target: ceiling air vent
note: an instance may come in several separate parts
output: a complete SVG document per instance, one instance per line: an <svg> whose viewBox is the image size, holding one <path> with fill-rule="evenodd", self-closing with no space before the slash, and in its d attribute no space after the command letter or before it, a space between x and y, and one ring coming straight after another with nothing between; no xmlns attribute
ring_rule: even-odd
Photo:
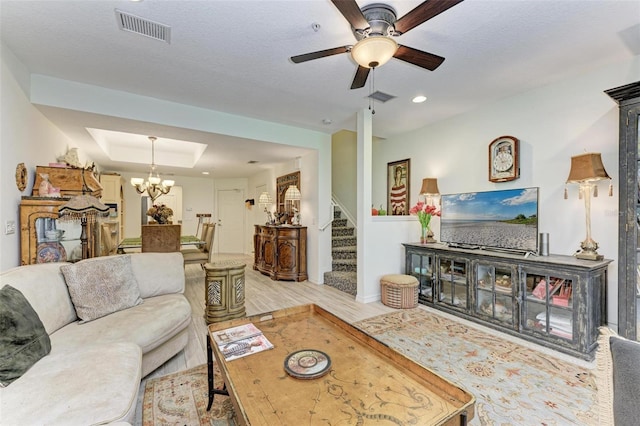
<svg viewBox="0 0 640 426"><path fill-rule="evenodd" d="M171 28L169 26L142 18L117 9L115 11L118 24L118 27L122 30L139 34L151 38L168 43L170 43L170 32Z"/></svg>
<svg viewBox="0 0 640 426"><path fill-rule="evenodd" d="M384 103L396 97L397 96L390 95L383 92L377 91L375 91L375 92L369 95L368 97L376 101Z"/></svg>

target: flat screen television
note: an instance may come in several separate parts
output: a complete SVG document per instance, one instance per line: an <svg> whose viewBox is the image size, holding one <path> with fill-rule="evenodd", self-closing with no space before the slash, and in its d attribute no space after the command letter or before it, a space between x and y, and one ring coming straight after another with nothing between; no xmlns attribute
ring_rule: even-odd
<svg viewBox="0 0 640 426"><path fill-rule="evenodd" d="M440 240L450 245L474 248L491 249L498 249L521 252L537 252L538 240L538 188L524 188L492 191L451 194L442 194Z"/></svg>

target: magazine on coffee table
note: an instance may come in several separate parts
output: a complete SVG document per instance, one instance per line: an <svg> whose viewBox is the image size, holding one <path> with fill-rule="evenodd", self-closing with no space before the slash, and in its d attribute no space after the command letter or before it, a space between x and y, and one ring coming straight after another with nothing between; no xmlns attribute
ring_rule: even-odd
<svg viewBox="0 0 640 426"><path fill-rule="evenodd" d="M274 347L272 343L262 334L225 344L219 347L226 361L229 361L270 349Z"/></svg>
<svg viewBox="0 0 640 426"><path fill-rule="evenodd" d="M273 348L273 345L253 323L249 323L217 331L211 334L213 339L220 349L226 360L228 361L265 350Z"/></svg>
<svg viewBox="0 0 640 426"><path fill-rule="evenodd" d="M216 344L219 346L262 334L262 332L252 323L250 323L241 325L214 332L212 336Z"/></svg>

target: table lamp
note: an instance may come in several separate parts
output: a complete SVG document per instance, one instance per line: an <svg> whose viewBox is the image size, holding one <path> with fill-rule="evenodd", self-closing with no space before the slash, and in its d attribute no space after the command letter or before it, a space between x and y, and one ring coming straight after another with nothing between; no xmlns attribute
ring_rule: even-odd
<svg viewBox="0 0 640 426"><path fill-rule="evenodd" d="M94 196L88 194L84 194L73 197L65 204L59 208L59 213L63 220L70 220L75 221L79 219L81 223L81 231L82 259L88 258L88 254L87 223L94 223L97 216L108 216L109 212L109 207L103 204Z"/></svg>
<svg viewBox="0 0 640 426"><path fill-rule="evenodd" d="M65 204L58 209L61 220L75 221L80 220L81 224L81 233L82 259L89 258L87 231L87 223L94 223L97 217L101 217L108 216L110 208L102 203L95 197L90 195L91 191L86 184L84 176L84 168L82 174L83 185L82 190L82 195L78 195L73 197Z"/></svg>
<svg viewBox="0 0 640 426"><path fill-rule="evenodd" d="M422 182L422 186L419 195L425 196L425 203L429 205L433 205L433 197L440 195L437 183L437 178L424 178Z"/></svg>
<svg viewBox="0 0 640 426"><path fill-rule="evenodd" d="M259 206L264 208L264 211L267 215L267 223L265 224L273 224L274 221L271 213L270 208L272 206L273 202L272 198L269 193L265 191L261 193L258 203L259 203Z"/></svg>
<svg viewBox="0 0 640 426"><path fill-rule="evenodd" d="M289 202L291 206L291 210L293 211L293 217L292 224L296 225L300 225L300 217L299 210L296 206L296 202L299 202L301 198L301 194L299 190L296 185L290 185L286 192L284 197L285 203Z"/></svg>
<svg viewBox="0 0 640 426"><path fill-rule="evenodd" d="M567 179L567 183L575 183L579 184L579 198L584 198L586 215L586 238L581 244L581 250L575 255L577 258L589 260L602 260L604 256L597 253L598 243L591 238L591 220L590 216L591 202L591 193L593 190L593 196L597 198L597 182L603 180L611 180L604 167L600 153L588 153L571 157L571 167L569 175ZM609 196L612 196L612 184L609 187ZM564 197L567 198L566 187Z"/></svg>

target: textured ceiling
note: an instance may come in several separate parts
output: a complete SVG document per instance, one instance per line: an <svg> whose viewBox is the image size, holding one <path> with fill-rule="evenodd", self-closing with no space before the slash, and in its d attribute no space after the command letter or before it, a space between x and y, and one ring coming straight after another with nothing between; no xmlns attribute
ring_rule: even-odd
<svg viewBox="0 0 640 426"><path fill-rule="evenodd" d="M355 113L368 106L369 87L349 90L357 66L347 53L299 64L291 63L289 56L355 43L349 24L329 0L191 1L0 1L0 23L2 40L31 72L250 117L331 133L344 129L355 130ZM375 72L375 89L397 97L389 102L375 105L374 135L387 137L425 126L515 94L640 54L640 1L509 0L466 0L398 38L399 43L445 57L444 63L433 72L393 59ZM234 174L251 172L246 167L247 150L267 163L297 156L303 151L252 142L222 138L214 143L231 143L228 160L215 166L219 177L227 176L222 168L230 167ZM172 41L168 44L117 29L115 8L170 26ZM83 129L107 119L44 108L45 114L80 144L95 143ZM174 129L112 122L108 128L145 135L150 134L194 142L213 143L208 135ZM418 0L388 1L400 17L419 4ZM192 173L198 173L201 164L214 164L207 151ZM429 98L424 104L411 104L411 98L421 93ZM360 7L372 2L358 1ZM106 163L118 169L118 163Z"/></svg>

